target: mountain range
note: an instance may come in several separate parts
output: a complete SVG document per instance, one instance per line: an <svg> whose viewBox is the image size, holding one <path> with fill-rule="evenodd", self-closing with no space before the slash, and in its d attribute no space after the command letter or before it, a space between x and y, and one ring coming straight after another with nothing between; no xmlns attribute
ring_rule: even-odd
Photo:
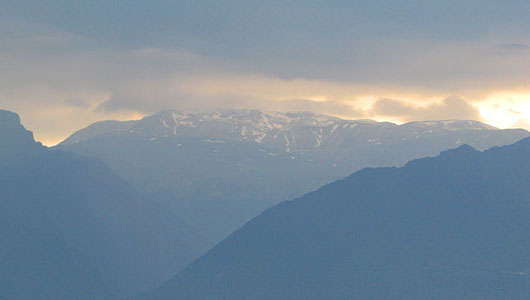
<svg viewBox="0 0 530 300"><path fill-rule="evenodd" d="M231 235L160 288L144 294L134 299L223 299L438 299L527 299L530 293L530 151L530 137L511 145L480 152L467 145L443 152L437 157L414 160L401 167L367 168L292 201L286 201L267 210Z"/></svg>
<svg viewBox="0 0 530 300"><path fill-rule="evenodd" d="M19 115L0 109L0 299L115 299L136 294L144 290L156 287L211 246L209 240L144 194L116 175L100 160L45 147L35 141L32 134L21 125Z"/></svg>
<svg viewBox="0 0 530 300"><path fill-rule="evenodd" d="M136 121L107 121L95 123L75 133L56 148L101 159L118 175L156 200L158 204L166 208L214 242L220 241L260 212L282 201L298 197L325 184L344 177L365 167L400 166L412 159L436 155L444 150L466 144L482 150L493 146L509 144L528 136L529 132L517 129L501 130L479 122L457 120L414 122L401 125L369 120L345 120L331 116L308 113L284 113L249 110L229 110L209 113L183 113L176 111L163 111Z"/></svg>
<svg viewBox="0 0 530 300"><path fill-rule="evenodd" d="M56 147L50 149L35 141L32 133L22 126L18 115L0 109L0 278L0 299L116 299L152 290L138 299L382 299L494 299L504 295L517 299L526 293L526 224L527 175L529 139L501 148L480 152L466 145L483 150L495 145L511 144L530 135L526 130L501 130L479 122L456 120L415 122L399 125L368 120L347 120L325 115L237 110L209 113L182 113L167 110L136 121L101 121L77 132ZM440 151L456 147L436 157L406 162L414 158L437 155ZM386 166L398 167L366 169L347 176L360 168ZM222 241L203 257L199 257L217 241Z"/></svg>

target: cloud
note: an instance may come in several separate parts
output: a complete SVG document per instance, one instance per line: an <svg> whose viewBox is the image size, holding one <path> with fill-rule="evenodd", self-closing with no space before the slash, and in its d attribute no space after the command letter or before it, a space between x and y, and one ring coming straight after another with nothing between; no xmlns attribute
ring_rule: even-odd
<svg viewBox="0 0 530 300"><path fill-rule="evenodd" d="M502 44L499 46L501 49L518 50L529 50L530 48L530 46L526 45L527 44L515 43L508 43L506 44Z"/></svg>
<svg viewBox="0 0 530 300"><path fill-rule="evenodd" d="M463 90L500 88L527 85L529 78L530 59L518 53L497 53L500 45L507 49L520 49L529 43L530 20L525 13L530 7L530 2L520 1L444 1L438 0L419 3L415 0L407 0L396 2L383 0L361 1L289 1L280 3L267 1L238 0L223 4L218 1L128 1L110 6L104 1L85 1L72 3L52 0L45 4L22 0L0 6L0 28L12 28L12 32L0 32L5 37L19 37L48 46L62 36L62 45L53 51L65 52L75 50L76 45L100 50L122 49L142 52L143 58L156 56L169 62L183 59L173 57L176 50L222 64L233 72L243 74L258 74L274 78L345 82L356 84L413 86L445 93L461 95ZM11 48L24 46L20 40L16 45L12 40L0 44ZM183 71L194 70L188 64ZM200 59L190 60L198 64ZM120 64L118 59L111 64Z"/></svg>
<svg viewBox="0 0 530 300"><path fill-rule="evenodd" d="M509 127L514 128L520 128L528 130L530 130L530 121L524 118L522 118L518 120Z"/></svg>
<svg viewBox="0 0 530 300"><path fill-rule="evenodd" d="M266 1L239 0L223 5L216 1L129 1L110 6L104 1L75 2L51 1L45 4L22 0L0 5L0 107L18 111L38 138L54 142L97 120L134 118L164 109L209 110L228 108L253 108L284 111L303 110L346 117L401 121L423 119L457 118L482 119L476 108L483 105L482 99L496 91L511 91L529 86L530 53L522 50L528 43L528 26L521 26L521 22L530 22L521 7L529 4L487 2L435 1L422 3L412 0L395 2L382 0L345 2L289 1L278 6ZM447 95L460 95L464 100L444 99Z"/></svg>
<svg viewBox="0 0 530 300"><path fill-rule="evenodd" d="M370 113L381 116L396 117L405 121L434 120L454 119L477 120L482 120L482 116L477 108L460 97L452 96L454 97L448 97L439 102L421 106L411 104L401 100L387 99L381 99L375 102Z"/></svg>
<svg viewBox="0 0 530 300"><path fill-rule="evenodd" d="M316 113L321 113L335 115L355 119L362 118L366 117L366 113L362 110L353 108L352 106L344 103L339 103L327 101L317 101L306 99L293 99L291 100L287 100L273 103L269 109L284 111L306 111Z"/></svg>
<svg viewBox="0 0 530 300"><path fill-rule="evenodd" d="M95 109L95 112L109 113L123 111L125 108L132 107L140 111L145 111L146 114L158 111L163 109L172 108L185 111L212 111L223 110L228 108L243 109L257 109L271 111L291 112L302 111L339 116L347 118L363 118L368 117L365 111L355 108L350 104L324 100L317 101L310 99L284 99L280 100L261 98L250 95L245 95L213 96L213 97L193 95L174 95L165 99L158 98L157 101L148 101L144 98L130 98L122 99L112 98L99 104Z"/></svg>

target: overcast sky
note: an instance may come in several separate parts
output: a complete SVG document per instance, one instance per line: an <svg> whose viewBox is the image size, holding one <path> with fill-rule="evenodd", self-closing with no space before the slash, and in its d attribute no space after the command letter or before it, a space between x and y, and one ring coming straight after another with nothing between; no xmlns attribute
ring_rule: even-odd
<svg viewBox="0 0 530 300"><path fill-rule="evenodd" d="M231 108L252 108L286 111L302 110L332 114L348 118L369 118L399 122L433 119L475 119L500 127L530 127L530 1L455 0L285 1L244 0L230 1L83 0L45 1L2 0L0 4L0 107L20 113L25 125L44 143L53 144L75 131L95 121L107 119L134 119L163 109L204 110Z"/></svg>

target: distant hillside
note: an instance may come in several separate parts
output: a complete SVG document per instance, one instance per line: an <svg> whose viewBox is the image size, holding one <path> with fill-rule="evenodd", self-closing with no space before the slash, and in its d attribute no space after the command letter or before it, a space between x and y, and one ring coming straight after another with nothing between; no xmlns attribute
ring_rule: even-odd
<svg viewBox="0 0 530 300"><path fill-rule="evenodd" d="M0 299L117 299L157 286L208 248L211 244L196 231L160 207L119 178L98 159L82 157L61 151L52 151L35 142L32 134L21 125L19 117L13 113L0 110Z"/></svg>
<svg viewBox="0 0 530 300"><path fill-rule="evenodd" d="M401 165L414 158L437 155L442 151L466 143L480 149L512 143L530 135L526 130L500 130L479 122L454 120L444 121L415 122L402 125L368 120L344 120L330 116L307 113L281 113L241 110L210 113L182 113L175 111L164 111L137 121L118 122L110 121L97 123L77 132L60 144L59 148L102 159L120 176L151 195L171 211L212 239L220 240L267 208L281 201L294 198L365 167L392 166Z"/></svg>
<svg viewBox="0 0 530 300"><path fill-rule="evenodd" d="M468 146L444 152L438 157L415 160L400 168L365 169L295 200L282 203L266 211L230 236L163 286L135 299L364 299L477 299L529 299L530 288L530 138L512 145L480 152Z"/></svg>

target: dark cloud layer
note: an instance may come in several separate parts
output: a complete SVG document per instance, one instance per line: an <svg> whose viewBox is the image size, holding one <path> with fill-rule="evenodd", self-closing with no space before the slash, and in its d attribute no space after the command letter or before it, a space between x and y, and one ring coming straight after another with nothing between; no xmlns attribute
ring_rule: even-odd
<svg viewBox="0 0 530 300"><path fill-rule="evenodd" d="M182 49L204 56L229 62L234 69L261 73L282 78L303 78L377 83L382 81L400 84L441 85L452 87L469 84L469 75L479 76L499 67L498 59L486 53L500 45L524 45L530 43L530 2L515 0L502 1L484 0L448 0L420 1L416 0L326 1L266 1L248 0L218 1L211 0L193 1L102 1L67 1L63 0L33 1L7 1L0 9L0 17L28 24L35 27L66 32L89 41L97 47L124 48L159 48ZM490 41L476 46L473 41Z"/></svg>

